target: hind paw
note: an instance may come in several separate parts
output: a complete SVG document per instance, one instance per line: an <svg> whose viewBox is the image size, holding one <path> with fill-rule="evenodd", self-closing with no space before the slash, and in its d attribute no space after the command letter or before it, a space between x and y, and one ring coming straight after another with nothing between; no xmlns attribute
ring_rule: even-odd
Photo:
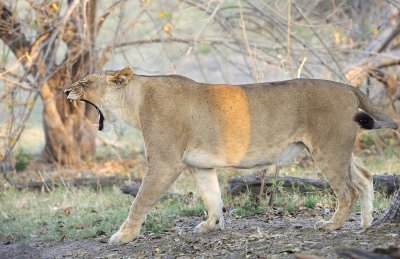
<svg viewBox="0 0 400 259"><path fill-rule="evenodd" d="M338 224L330 221L321 220L316 223L314 227L316 228L314 229L319 229L332 230L336 230L341 228L342 224Z"/></svg>

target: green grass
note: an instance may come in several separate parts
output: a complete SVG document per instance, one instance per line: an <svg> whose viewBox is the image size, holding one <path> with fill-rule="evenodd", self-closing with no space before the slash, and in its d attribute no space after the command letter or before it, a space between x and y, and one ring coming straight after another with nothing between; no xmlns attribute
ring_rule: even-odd
<svg viewBox="0 0 400 259"><path fill-rule="evenodd" d="M184 207L180 212L181 217L182 216L189 217L197 216L197 217L205 215L206 209L204 205L204 204L200 203L202 204L200 204L189 206Z"/></svg>
<svg viewBox="0 0 400 259"><path fill-rule="evenodd" d="M123 221L127 214L132 198L126 195L118 194L119 190L110 189L97 192L88 188L76 190L57 189L49 193L21 192L13 190L4 192L0 197L0 223L0 240L16 240L33 238L37 238L49 241L55 241L63 239L79 239L98 236L101 233L111 234Z"/></svg>
<svg viewBox="0 0 400 259"><path fill-rule="evenodd" d="M59 188L49 193L43 193L12 190L7 190L0 193L0 242L15 241L13 240L28 241L34 239L49 242L55 242L63 240L78 240L88 238L107 238L115 232L127 216L133 198L120 192L118 188L105 188L97 191L92 188L69 189ZM142 233L153 233L158 234L174 227L177 217L204 217L206 209L199 198L186 199L179 195L170 195L163 198L151 212L148 216L142 229ZM312 210L322 205L330 207L333 211L336 205L336 200L330 193L312 193L302 194L296 191L288 192L277 192L274 201L274 207L288 214L295 214L306 208ZM270 209L268 205L269 196L259 204L255 202L254 196L245 193L239 196L231 197L225 197L224 202L226 207L233 210L233 217L249 217L259 214L267 214ZM377 193L375 203L375 211L379 212L388 206L391 198ZM355 211L359 211L359 205L356 205Z"/></svg>
<svg viewBox="0 0 400 259"><path fill-rule="evenodd" d="M306 195L306 197L304 199L304 206L308 208L315 208L318 202L318 197L314 195Z"/></svg>
<svg viewBox="0 0 400 259"><path fill-rule="evenodd" d="M375 193L374 206L374 210L377 212L381 212L388 207L391 201L392 197L388 197L387 195L377 192L379 193Z"/></svg>
<svg viewBox="0 0 400 259"><path fill-rule="evenodd" d="M49 193L44 193L10 190L4 191L0 195L0 241L27 240L33 238L45 241L57 241L65 239L78 239L99 237L113 234L127 217L133 197L123 194L118 189L108 188L96 191L91 188L70 189L59 188ZM166 229L170 228L175 224L174 216L199 216L204 215L204 206L201 202L189 203L183 201L177 195L177 198L165 198L149 214L143 227L142 232L160 233Z"/></svg>
<svg viewBox="0 0 400 259"><path fill-rule="evenodd" d="M175 215L173 214L166 214L165 212L155 211L157 212L150 213L147 217L145 222L141 230L142 232L149 233L159 234L165 231L165 230L173 227L175 222Z"/></svg>
<svg viewBox="0 0 400 259"><path fill-rule="evenodd" d="M295 203L291 202L289 203L285 206L285 210L290 213L293 214L297 212L298 211L298 207Z"/></svg>
<svg viewBox="0 0 400 259"><path fill-rule="evenodd" d="M252 216L257 214L264 213L267 209L267 204L264 200L261 204L257 204L252 196L246 193L242 195L235 197L231 197L231 199L228 199L228 203L232 204L232 207L234 211L234 215L237 217L245 217Z"/></svg>

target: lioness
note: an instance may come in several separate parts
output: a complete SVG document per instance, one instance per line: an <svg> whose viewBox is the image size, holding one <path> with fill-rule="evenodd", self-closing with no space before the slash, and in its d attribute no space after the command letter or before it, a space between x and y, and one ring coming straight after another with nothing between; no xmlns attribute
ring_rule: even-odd
<svg viewBox="0 0 400 259"><path fill-rule="evenodd" d="M306 148L312 156L333 189L338 199L338 206L332 218L328 221L317 222L317 227L327 229L338 229L344 224L359 196L361 200L361 227L365 228L371 225L373 208L373 186L370 173L356 165L352 154L352 150L359 125L367 129L387 128L396 129L399 125L385 114L363 93L358 89L342 83L323 80L299 79L277 82L241 85L218 85L198 83L186 77L174 75L166 76L149 76L135 75L129 67L119 71L91 74L76 82L65 90L68 99L88 102L95 106L99 113L99 130L109 127L118 118L142 131L145 146L147 170L139 192L132 204L128 217L117 232L110 238L110 243L117 244L128 243L136 238L148 212L177 178L185 166L190 168L208 212L208 219L195 227L199 231L206 231L218 227L224 229L223 204L215 168L260 169L272 164L283 165L291 162L300 151Z"/></svg>

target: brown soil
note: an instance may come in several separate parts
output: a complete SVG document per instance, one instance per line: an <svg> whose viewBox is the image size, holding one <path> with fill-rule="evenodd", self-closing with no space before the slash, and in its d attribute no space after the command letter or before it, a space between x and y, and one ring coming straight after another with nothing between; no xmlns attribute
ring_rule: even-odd
<svg viewBox="0 0 400 259"><path fill-rule="evenodd" d="M137 240L126 245L117 247L108 245L105 238L65 241L51 244L41 243L20 243L0 244L0 258L115 258L128 257L132 258L145 257L161 257L165 258L188 257L245 258L293 258L295 254L317 255L329 258L338 258L334 249L351 247L371 250L378 247L385 248L392 246L400 246L400 225L386 225L370 229L365 232L360 233L358 227L358 215L353 215L340 231L330 231L314 230L313 225L321 216L312 217L301 215L294 217L285 216L271 218L266 215L248 218L232 219L232 223L226 224L226 230L207 233L193 233L192 230L195 225L200 222L201 218L177 218L176 227L158 235L152 234L141 235Z"/></svg>

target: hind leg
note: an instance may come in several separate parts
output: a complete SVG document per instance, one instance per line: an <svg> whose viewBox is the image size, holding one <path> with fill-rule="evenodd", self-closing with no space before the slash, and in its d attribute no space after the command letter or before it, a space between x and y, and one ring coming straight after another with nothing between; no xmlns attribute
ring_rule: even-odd
<svg viewBox="0 0 400 259"><path fill-rule="evenodd" d="M332 218L328 221L321 221L316 224L316 228L322 228L331 230L338 229L344 224L351 212L358 198L358 192L351 178L350 170L351 152L347 152L339 149L333 149L328 146L318 150L313 155L315 161L329 183L338 199L338 204L335 212ZM339 151L335 155L332 150Z"/></svg>
<svg viewBox="0 0 400 259"><path fill-rule="evenodd" d="M361 207L361 228L365 228L369 227L372 223L373 219L373 206L374 194L372 176L368 170L364 168L357 164L353 157L352 159L351 166L351 174L352 180L360 195Z"/></svg>
<svg viewBox="0 0 400 259"><path fill-rule="evenodd" d="M332 218L328 221L322 220L316 223L316 228L321 228L325 229L330 230L340 229L349 216L358 198L358 193L356 189L350 181L346 180L346 182L337 184L333 181L329 181L332 188L333 188L338 200L338 204L334 214Z"/></svg>
<svg viewBox="0 0 400 259"><path fill-rule="evenodd" d="M208 219L200 224L196 227L196 231L203 232L214 229L217 223L220 229L224 229L223 206L220 189L218 181L217 174L215 169L201 169L197 168L191 171L192 175L194 178L200 192L201 197L208 211Z"/></svg>

